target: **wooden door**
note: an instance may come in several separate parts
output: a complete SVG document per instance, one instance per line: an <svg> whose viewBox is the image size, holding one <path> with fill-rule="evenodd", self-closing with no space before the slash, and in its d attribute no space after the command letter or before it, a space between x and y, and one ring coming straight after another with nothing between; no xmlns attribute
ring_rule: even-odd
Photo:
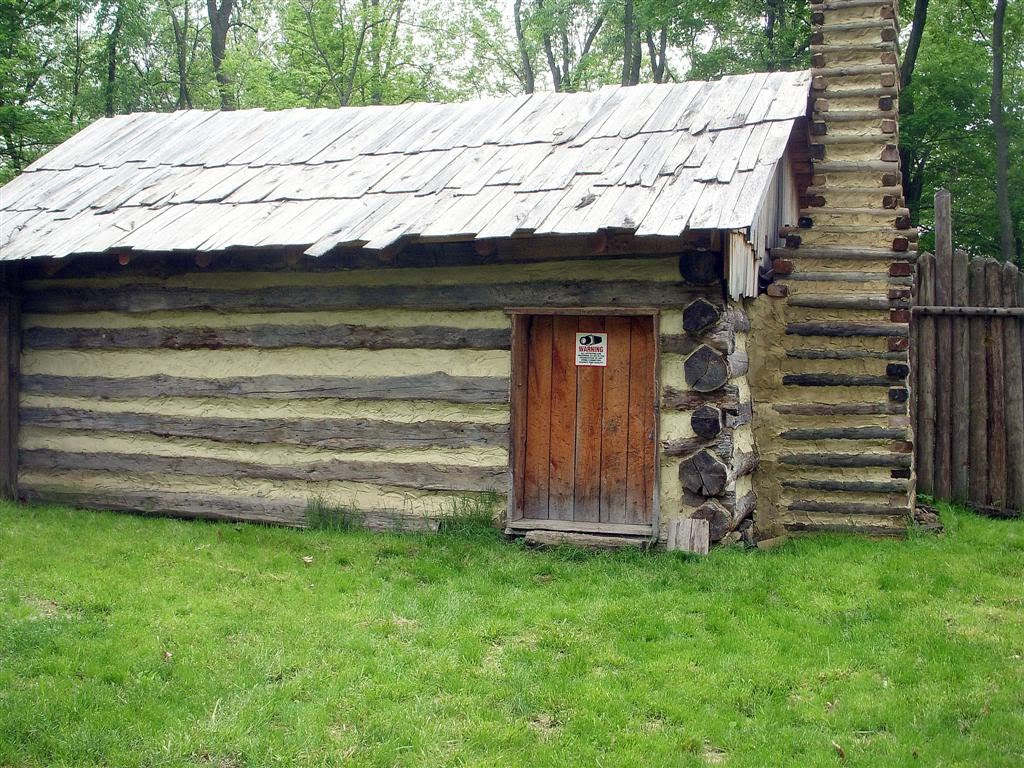
<svg viewBox="0 0 1024 768"><path fill-rule="evenodd" d="M515 452L511 528L551 528L588 531L645 532L653 526L656 453L656 351L654 315L545 315L517 316L514 356L513 448Z"/></svg>

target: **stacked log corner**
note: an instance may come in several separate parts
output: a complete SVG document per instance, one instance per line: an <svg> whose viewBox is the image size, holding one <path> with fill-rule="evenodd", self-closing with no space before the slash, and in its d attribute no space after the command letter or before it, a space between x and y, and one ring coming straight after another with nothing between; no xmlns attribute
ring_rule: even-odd
<svg viewBox="0 0 1024 768"><path fill-rule="evenodd" d="M769 372L771 393L755 392L766 426L758 428L765 466L757 481L764 498L757 525L762 536L799 532L832 531L885 535L905 534L914 496L912 425L909 415L909 321L917 236L903 198L898 147L899 74L897 48L897 8L891 0L834 0L813 6L811 121L808 129L813 178L802 196L799 226L785 231L786 247L774 249L776 282L769 291L780 339L768 340L764 363Z"/></svg>
<svg viewBox="0 0 1024 768"><path fill-rule="evenodd" d="M0 265L0 499L13 499L17 497L17 479L18 415L19 395L18 390L20 347L20 315L16 272L13 266Z"/></svg>
<svg viewBox="0 0 1024 768"><path fill-rule="evenodd" d="M696 348L683 360L684 376L688 390L675 398L688 405L691 437L664 443L663 454L671 461L678 457L678 476L682 491L683 508L680 513L683 519L707 522L708 543L754 543L753 516L756 501L751 475L758 464L752 430L752 408L748 383L747 335L750 329L749 319L739 303L729 303L721 312L702 299L698 299L683 309L683 328ZM692 538L693 531L704 532L704 526L684 525L669 519L667 548L695 550L692 541L684 547L680 542L682 529Z"/></svg>

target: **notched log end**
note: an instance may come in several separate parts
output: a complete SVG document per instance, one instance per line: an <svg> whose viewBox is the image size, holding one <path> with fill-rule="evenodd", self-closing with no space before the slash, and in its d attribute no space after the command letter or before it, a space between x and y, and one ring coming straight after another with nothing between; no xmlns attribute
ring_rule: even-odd
<svg viewBox="0 0 1024 768"><path fill-rule="evenodd" d="M720 309L706 299L702 297L689 303L683 311L683 329L692 334L698 334L716 324L722 315Z"/></svg>
<svg viewBox="0 0 1024 768"><path fill-rule="evenodd" d="M706 345L701 345L684 361L684 373L687 384L693 389L699 392L712 392L724 386L730 378L730 368L727 360L723 355Z"/></svg>

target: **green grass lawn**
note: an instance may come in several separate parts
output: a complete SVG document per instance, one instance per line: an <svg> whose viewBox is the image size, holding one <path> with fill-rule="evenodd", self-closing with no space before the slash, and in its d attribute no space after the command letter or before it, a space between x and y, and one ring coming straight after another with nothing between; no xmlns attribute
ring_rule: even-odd
<svg viewBox="0 0 1024 768"><path fill-rule="evenodd" d="M889 541L828 537L796 540L769 552L722 550L700 560L673 554L530 552L489 532L428 536L299 531L0 505L0 766L553 766L1024 766L1024 522L986 520L945 508L946 536Z"/></svg>

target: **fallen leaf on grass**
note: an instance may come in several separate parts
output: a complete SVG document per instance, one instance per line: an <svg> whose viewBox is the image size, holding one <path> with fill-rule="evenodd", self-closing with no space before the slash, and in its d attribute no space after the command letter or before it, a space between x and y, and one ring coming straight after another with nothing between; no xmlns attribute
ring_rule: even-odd
<svg viewBox="0 0 1024 768"><path fill-rule="evenodd" d="M304 563L308 565L313 563L313 557L311 556L304 556L301 558Z"/></svg>
<svg viewBox="0 0 1024 768"><path fill-rule="evenodd" d="M836 741L832 740L831 744L834 748L840 760L845 760L845 752L841 745L839 745Z"/></svg>

